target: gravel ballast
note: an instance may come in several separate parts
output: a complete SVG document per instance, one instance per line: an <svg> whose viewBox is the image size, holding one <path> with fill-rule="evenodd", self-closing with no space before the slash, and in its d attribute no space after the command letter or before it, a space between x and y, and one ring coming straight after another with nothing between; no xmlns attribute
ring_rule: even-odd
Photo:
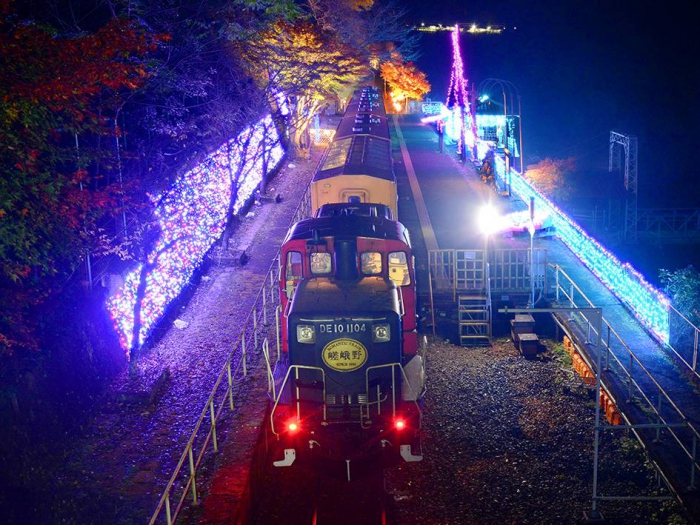
<svg viewBox="0 0 700 525"><path fill-rule="evenodd" d="M533 359L523 359L509 339L500 339L491 347L464 348L438 340L429 345L427 357L428 387L424 410L423 462L404 465L387 470L385 484L393 502L395 523L408 524L542 524L587 523L583 513L591 511L592 497L594 422L595 413L594 392L572 371L564 356L554 351L551 343ZM654 472L635 440L623 430L601 432L598 494L612 496L650 496L668 493L657 489ZM598 508L608 523L688 523L676 502L601 502Z"/></svg>

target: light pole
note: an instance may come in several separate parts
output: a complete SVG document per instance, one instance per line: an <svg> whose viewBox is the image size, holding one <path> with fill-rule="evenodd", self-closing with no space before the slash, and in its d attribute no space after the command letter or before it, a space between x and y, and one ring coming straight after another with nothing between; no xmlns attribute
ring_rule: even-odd
<svg viewBox="0 0 700 525"><path fill-rule="evenodd" d="M483 257L484 288L488 291L488 243L490 235L500 230L499 219L499 215L495 207L489 202L480 209L478 219L478 225L479 229L484 235L484 259Z"/></svg>
<svg viewBox="0 0 700 525"><path fill-rule="evenodd" d="M534 263L534 235L535 231L534 216L534 197L530 197L530 220L528 226L528 230L530 234L530 269L531 291L531 298L530 307L533 308L535 307L535 286Z"/></svg>

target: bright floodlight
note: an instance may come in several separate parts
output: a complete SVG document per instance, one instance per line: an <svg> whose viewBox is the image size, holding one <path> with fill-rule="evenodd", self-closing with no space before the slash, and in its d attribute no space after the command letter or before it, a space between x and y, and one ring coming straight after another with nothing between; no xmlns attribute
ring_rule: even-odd
<svg viewBox="0 0 700 525"><path fill-rule="evenodd" d="M489 204L480 209L478 217L478 226L481 232L487 235L490 235L500 230L499 222L500 218L496 208Z"/></svg>

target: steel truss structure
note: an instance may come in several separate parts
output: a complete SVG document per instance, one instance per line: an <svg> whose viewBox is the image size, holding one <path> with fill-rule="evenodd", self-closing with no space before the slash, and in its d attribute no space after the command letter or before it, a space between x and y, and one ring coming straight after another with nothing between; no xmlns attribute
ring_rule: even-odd
<svg viewBox="0 0 700 525"><path fill-rule="evenodd" d="M619 145L624 153L624 185L627 192L625 206L624 238L628 240L635 240L637 236L637 216L638 194L638 142L636 136L628 135L619 132L611 131L610 135L609 156L609 172L617 172L621 171L621 151Z"/></svg>

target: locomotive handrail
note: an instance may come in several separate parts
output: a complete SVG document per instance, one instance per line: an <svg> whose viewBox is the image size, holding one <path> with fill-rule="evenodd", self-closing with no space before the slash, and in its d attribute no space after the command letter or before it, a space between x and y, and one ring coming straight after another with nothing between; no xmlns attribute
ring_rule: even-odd
<svg viewBox="0 0 700 525"><path fill-rule="evenodd" d="M294 380L298 379L298 370L301 369L320 371L323 379L323 400L324 398L323 407L324 407L323 414L323 421L326 421L326 401L325 403L326 395L326 384L325 371L319 367L304 365L290 365L280 386L278 396L274 398L275 400L270 416L271 429L274 435L279 435L279 433L275 431L274 419L274 415L279 404L282 394L287 383L291 372L294 368L296 376ZM299 401L297 403L297 418L301 418ZM294 388L298 390L298 386Z"/></svg>
<svg viewBox="0 0 700 525"><path fill-rule="evenodd" d="M399 314L401 318L403 318L405 314L405 307L403 297L402 288L401 286L397 286L399 305Z"/></svg>
<svg viewBox="0 0 700 525"><path fill-rule="evenodd" d="M622 382L628 384L627 399L628 403L633 400L632 392L633 388L645 402L647 406L645 410L651 412L659 424L663 424L684 455L690 460L690 487L695 486L696 471L700 471L700 466L697 460L697 443L700 438L700 434L682 410L658 382L633 351L624 341L619 333L603 318L603 325L607 330L607 338L600 334L600 339L606 358L603 366L604 370L611 370L610 357L614 366L613 374L618 376ZM574 291L578 292L587 306L594 307L592 302L570 276L559 265L552 264L548 265L555 270L555 283L556 301L559 302L560 293L566 298L571 307L578 308L579 306L574 299ZM679 418L683 428L691 432L690 442L685 441L674 428L678 423L668 421L668 417L662 414L662 399L666 406L671 408L673 413ZM656 391L657 404L651 398L651 394L647 394L644 387L634 375L635 369L639 369L642 373L642 379L646 379ZM611 336L619 345L629 360L629 369L623 361L615 352L611 343ZM587 340L592 340L590 333L598 334L593 326L584 313L580 313L587 324L588 333ZM569 291L566 290L560 281L560 274L569 282ZM591 370L595 369L592 362L587 362Z"/></svg>
<svg viewBox="0 0 700 525"><path fill-rule="evenodd" d="M369 392L369 374L370 370L389 367L392 368L392 416L396 416L396 392L395 375L393 372L393 368L398 367L404 380L404 385L407 385L412 394L415 399L413 401L420 416L422 412L417 401L418 397L417 393L414 393L404 369L400 364L402 363L394 362L392 363L387 363L368 367L365 372L366 386L366 391ZM421 427L423 418L419 417L419 426L418 431Z"/></svg>

